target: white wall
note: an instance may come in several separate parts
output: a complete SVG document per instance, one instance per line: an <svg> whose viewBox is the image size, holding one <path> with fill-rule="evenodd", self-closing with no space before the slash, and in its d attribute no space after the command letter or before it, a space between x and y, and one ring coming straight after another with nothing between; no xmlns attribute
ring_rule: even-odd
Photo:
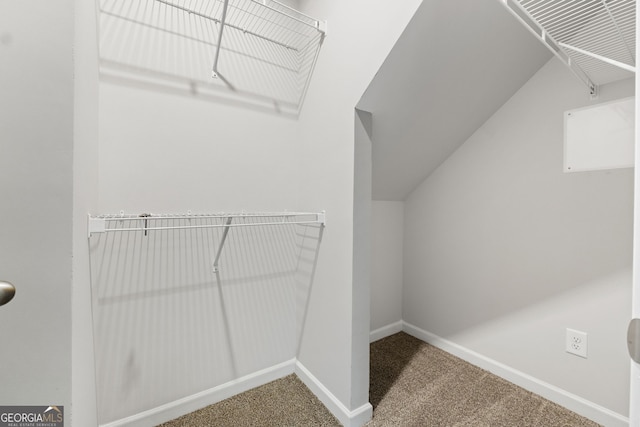
<svg viewBox="0 0 640 427"><path fill-rule="evenodd" d="M129 416L206 390L295 357L295 276L296 236L257 228L231 231L221 259L221 282L212 274L211 265L220 237L220 233L183 233L148 236L124 236L124 242L104 235L92 239L92 271L94 283L99 411L101 423ZM141 213L220 212L297 210L298 204L299 151L295 142L296 122L275 116L226 106L189 97L103 82L100 87L99 213Z"/></svg>
<svg viewBox="0 0 640 427"><path fill-rule="evenodd" d="M402 315L403 251L404 221L404 202L392 201L374 201L372 203L372 254L371 277L371 313L370 330L374 331L398 322L403 319Z"/></svg>
<svg viewBox="0 0 640 427"><path fill-rule="evenodd" d="M71 238L73 118L73 2L69 0L25 2L0 1L0 219L0 279L12 282L16 288L14 300L0 308L0 366L0 401L2 405L64 405L66 421L71 409L71 304L72 242Z"/></svg>
<svg viewBox="0 0 640 427"><path fill-rule="evenodd" d="M79 1L36 1L32 2L1 2L0 7L0 58L2 62L3 110L0 121L2 148L2 182L9 186L0 189L8 211L2 213L5 224L20 237L14 242L10 234L2 232L2 248L11 252L0 257L12 267L0 265L2 279L14 281L18 289L16 299L1 310L6 317L1 323L12 328L18 343L14 346L8 332L3 334L3 348L12 352L10 358L0 357L6 370L12 372L13 378L2 377L3 404L38 405L53 402L65 406L65 424L84 426L96 425L92 329L86 227L86 217L90 200L97 195L94 176L97 171L97 67L93 2ZM24 278L13 274L11 269L18 269L29 276ZM8 188L15 196L5 193Z"/></svg>
<svg viewBox="0 0 640 427"><path fill-rule="evenodd" d="M420 328L625 416L628 412L629 367L625 338L626 325L630 311L633 185L632 169L562 174L563 136L563 110L634 95L633 80L604 86L597 101L589 101L587 91L555 58L549 62L499 110L457 151L407 198L405 208L404 320ZM589 359L583 359L564 352L565 330L568 326L589 333Z"/></svg>
<svg viewBox="0 0 640 427"><path fill-rule="evenodd" d="M128 275L124 280L116 280L117 289L100 288L119 295L98 294L96 339L99 347L112 354L97 354L98 372L110 363L113 375L130 381L112 381L105 391L127 403L123 409L112 402L100 411L102 423L170 401L296 356L328 391L347 418L359 416L352 411L368 408L368 361L369 303L354 297L353 243L354 185L354 110L359 98L418 5L418 1L391 10L385 2L302 2L303 11L329 21L330 34L324 44L299 122L237 104L192 95L188 92L114 79L103 80L100 85L99 212L145 212L271 210L327 211L328 224L319 248L319 258L311 288L309 258L300 263L306 266L285 279L285 288L269 298L259 287L269 281L265 277L241 278L249 269L270 266L269 260L244 268L250 245L237 246L227 259L234 274L233 286L223 289L225 300L203 288L194 293L178 291L148 298L135 298L121 293L137 283L145 290L154 283L139 281L111 254L110 267ZM173 370L156 379L156 383L172 383L167 389L153 386L152 374L163 362ZM189 371L181 378L179 373L194 363L206 371L195 380ZM179 337L191 347L189 354L180 355L173 347ZM101 259L109 242L103 239L94 253ZM209 297L210 308L197 306L188 312L188 307ZM177 288L184 287L188 276L173 276ZM294 327L296 321L303 330L299 349ZM212 343L200 346L199 336L214 336ZM207 367L202 357L220 361L218 365ZM300 291L300 276L310 295ZM141 336L153 336L153 343L142 341ZM357 51L363 60L354 61L353 52ZM368 292L368 287L361 286L355 292ZM131 249L136 244L134 239L125 244ZM240 321L242 312L253 315ZM171 286L170 280L155 285ZM157 356L167 349L169 356ZM298 247L314 245L297 242ZM205 272L200 264L195 270Z"/></svg>
<svg viewBox="0 0 640 427"><path fill-rule="evenodd" d="M75 4L74 69L74 126L73 149L73 260L72 327L72 402L71 426L97 426L96 392L92 316L89 254L87 242L87 214L96 210L98 197L98 58L96 38L95 2L76 0Z"/></svg>
<svg viewBox="0 0 640 427"><path fill-rule="evenodd" d="M357 369L352 369L351 376L352 385L351 404L360 409L362 422L371 418L372 408L368 401L369 389L369 352L364 350L368 348L368 338L370 310L371 255L371 221L372 211L371 207L372 193L372 131L373 119L371 113L360 110L355 110L354 161L353 218L353 253L352 298L359 303L352 305L352 323L353 327L351 347L352 351L352 366L357 366ZM360 419L354 424L360 424Z"/></svg>
<svg viewBox="0 0 640 427"><path fill-rule="evenodd" d="M221 237L221 229L165 233L97 235L91 239L91 252L99 423L105 423L151 411L220 386L294 359L297 351L297 322L302 319L310 279L305 256L313 258L317 246L296 229L254 227L230 230L220 261L219 277L211 269ZM296 140L297 123L269 108L255 109L246 104L190 91L188 81L180 81L180 74L164 80L139 74L118 78L103 72L100 85L98 205L95 213L184 213L301 210L298 191L300 179L299 146ZM141 46L133 45L127 55L145 57L148 53ZM174 67L180 58L171 58L167 60Z"/></svg>
<svg viewBox="0 0 640 427"><path fill-rule="evenodd" d="M300 1L301 7L306 14L328 20L329 33L322 48L300 118L303 173L303 184L300 189L302 204L308 209L317 210L326 209L328 222L324 237L299 359L332 393L350 411L366 411L368 406L368 365L360 362L368 358L369 316L368 298L358 300L353 284L354 243L350 240L354 233L353 215L354 209L354 108L386 56L419 5L419 1L403 2L402 6L390 7L388 2L359 0L346 2L337 0L325 1Z"/></svg>

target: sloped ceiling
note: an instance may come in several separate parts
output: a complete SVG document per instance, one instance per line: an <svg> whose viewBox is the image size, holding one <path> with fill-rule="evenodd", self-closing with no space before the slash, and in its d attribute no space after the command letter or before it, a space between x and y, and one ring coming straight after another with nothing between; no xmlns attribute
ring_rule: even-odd
<svg viewBox="0 0 640 427"><path fill-rule="evenodd" d="M403 200L466 140L535 73L551 58L552 54L511 15L498 0L424 0L363 96L357 108L373 113L373 200Z"/></svg>

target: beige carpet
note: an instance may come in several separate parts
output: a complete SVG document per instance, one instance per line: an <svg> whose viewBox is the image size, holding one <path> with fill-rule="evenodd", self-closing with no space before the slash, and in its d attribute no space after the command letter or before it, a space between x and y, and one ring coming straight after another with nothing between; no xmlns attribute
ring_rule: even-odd
<svg viewBox="0 0 640 427"><path fill-rule="evenodd" d="M593 427L598 425L555 404L449 354L404 333L399 333L371 344L370 401L374 407L374 416L368 426L455 426L494 427L511 426L572 427L576 426Z"/></svg>
<svg viewBox="0 0 640 427"><path fill-rule="evenodd" d="M211 426L230 427L265 427L284 426L288 427L301 426L340 426L340 424L332 415L294 374L288 376L209 406L162 425L162 427L207 427Z"/></svg>
<svg viewBox="0 0 640 427"><path fill-rule="evenodd" d="M372 427L438 427L442 426L453 427L524 427L529 426L552 427L594 427L598 425L540 397L404 333L399 333L371 344L371 368L370 401L374 407L373 419L366 425ZM340 426L338 422L294 374L281 379L233 397L162 425L163 427L256 426Z"/></svg>

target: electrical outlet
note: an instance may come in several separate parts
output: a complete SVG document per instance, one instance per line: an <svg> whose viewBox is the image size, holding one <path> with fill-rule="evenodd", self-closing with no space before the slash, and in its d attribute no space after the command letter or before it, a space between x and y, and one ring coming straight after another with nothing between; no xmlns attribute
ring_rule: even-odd
<svg viewBox="0 0 640 427"><path fill-rule="evenodd" d="M567 328L566 331L566 352L585 358L587 358L587 346L588 342L587 337L587 333Z"/></svg>

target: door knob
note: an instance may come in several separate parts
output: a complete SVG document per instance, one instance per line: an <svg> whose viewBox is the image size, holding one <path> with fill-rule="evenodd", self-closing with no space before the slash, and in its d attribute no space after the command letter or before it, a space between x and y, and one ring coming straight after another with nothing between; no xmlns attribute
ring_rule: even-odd
<svg viewBox="0 0 640 427"><path fill-rule="evenodd" d="M629 354L632 360L637 363L640 363L640 319L635 318L630 321L628 328L627 335L627 342L628 346Z"/></svg>
<svg viewBox="0 0 640 427"><path fill-rule="evenodd" d="M0 281L0 306L9 303L15 295L15 288L10 282Z"/></svg>

